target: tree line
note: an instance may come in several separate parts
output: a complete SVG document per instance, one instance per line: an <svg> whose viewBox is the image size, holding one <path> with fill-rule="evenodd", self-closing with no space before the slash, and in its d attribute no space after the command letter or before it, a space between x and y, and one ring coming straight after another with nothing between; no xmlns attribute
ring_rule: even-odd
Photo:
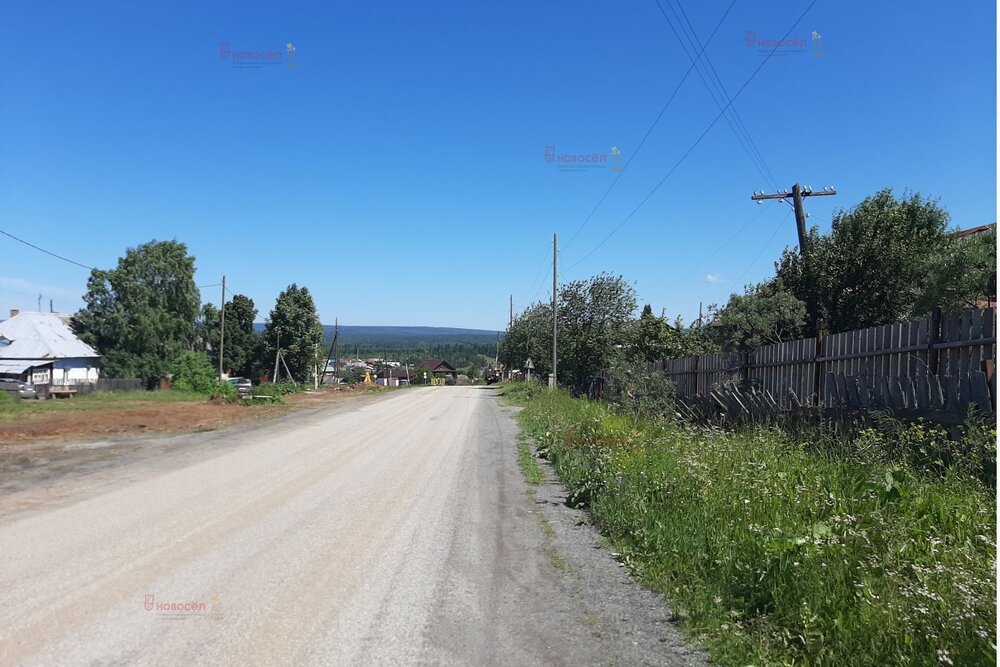
<svg viewBox="0 0 1000 667"><path fill-rule="evenodd" d="M194 278L195 260L183 242L154 240L128 250L113 269L93 269L89 277L83 307L73 316L73 328L77 335L101 354L105 376L144 379L150 387L174 372L182 359L191 364L190 354L201 355L217 367L221 329L221 309L210 302L202 305ZM222 368L231 374L258 379L272 372L279 345L288 370L296 381L307 382L318 363L323 332L310 290L293 283L280 293L267 318L263 332L256 332L253 325L258 311L252 298L236 293L225 305L225 335Z"/></svg>
<svg viewBox="0 0 1000 667"><path fill-rule="evenodd" d="M615 376L615 382L643 382L645 362L729 350L742 350L810 335L822 319L827 330L834 333L926 316L936 306L953 311L996 301L996 225L978 235L960 236L949 225L949 214L936 202L912 193L899 198L886 188L850 209L836 211L830 232L822 235L817 227L810 228L804 254L787 247L775 264L775 275L766 281L746 286L742 294L733 293L726 304L710 306L710 323L686 328L679 319L670 322L664 313L657 317L649 304L636 316L636 291L622 276L606 273L561 285L558 291L558 382L579 391L586 390L597 376ZM530 356L535 372L545 377L552 371L552 304L538 301L516 315L500 345L500 360L510 369L522 369ZM635 387L622 386L624 394L634 394Z"/></svg>

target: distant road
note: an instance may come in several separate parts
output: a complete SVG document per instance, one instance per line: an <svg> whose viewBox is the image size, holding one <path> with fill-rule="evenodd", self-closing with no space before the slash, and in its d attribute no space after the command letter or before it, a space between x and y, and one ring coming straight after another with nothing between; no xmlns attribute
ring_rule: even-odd
<svg viewBox="0 0 1000 667"><path fill-rule="evenodd" d="M161 664L165 665L564 664L687 664L654 639L641 646L622 625L628 601L606 602L622 592L592 594L598 578L574 570L575 557L554 555L552 528L541 520L516 464L515 426L508 409L499 407L492 388L436 387L401 391L381 400L285 420L282 425L228 432L226 447L205 447L203 461L164 446L160 465L101 471L102 483L26 512L6 512L0 521L0 665Z"/></svg>

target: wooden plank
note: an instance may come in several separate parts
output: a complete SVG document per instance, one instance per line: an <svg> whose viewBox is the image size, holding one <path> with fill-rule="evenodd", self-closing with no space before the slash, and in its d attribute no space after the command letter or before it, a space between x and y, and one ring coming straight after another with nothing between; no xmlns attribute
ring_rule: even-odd
<svg viewBox="0 0 1000 667"><path fill-rule="evenodd" d="M822 405L826 407L835 407L840 405L840 399L839 388L836 375L832 372L828 371L825 375L824 401Z"/></svg>
<svg viewBox="0 0 1000 667"><path fill-rule="evenodd" d="M992 412L994 409L990 394L989 386L986 374L981 371L975 371L970 374L970 402L975 404L980 411L988 412Z"/></svg>
<svg viewBox="0 0 1000 667"><path fill-rule="evenodd" d="M957 365L958 367L957 378L962 378L967 377L970 367L971 346L963 346L957 350ZM966 311L958 314L959 320L959 340L969 341L971 334L971 311Z"/></svg>
<svg viewBox="0 0 1000 667"><path fill-rule="evenodd" d="M860 406L860 399L857 378L848 376L845 380L845 385L847 390L848 400L848 406L856 408Z"/></svg>
<svg viewBox="0 0 1000 667"><path fill-rule="evenodd" d="M891 403L890 408L895 410L898 409L905 409L906 405L903 398L901 386L898 378L891 378L888 380L891 399Z"/></svg>
<svg viewBox="0 0 1000 667"><path fill-rule="evenodd" d="M899 347L898 342L901 324L895 323L889 326L889 338L887 342L887 349L893 349ZM888 366L887 371L887 376L891 378L898 376L899 370L898 355L890 353L887 357Z"/></svg>
<svg viewBox="0 0 1000 667"><path fill-rule="evenodd" d="M856 380L858 389L859 405L864 408L869 408L872 406L871 395L871 387L869 379L867 375L860 375Z"/></svg>
<svg viewBox="0 0 1000 667"><path fill-rule="evenodd" d="M985 312L984 310L976 310L971 312L972 321L970 333L970 338L974 340L982 340L982 335ZM978 371L982 363L986 358L986 352L985 347L980 344L970 349L970 371Z"/></svg>
<svg viewBox="0 0 1000 667"><path fill-rule="evenodd" d="M952 411L959 411L958 396L958 383L959 377L955 375L949 375L942 378L942 386L945 396L945 409Z"/></svg>
<svg viewBox="0 0 1000 667"><path fill-rule="evenodd" d="M912 410L918 408L926 408L928 400L927 385L928 373L918 373L916 377L912 378L908 375L899 378L899 386L903 394L904 407Z"/></svg>
<svg viewBox="0 0 1000 667"><path fill-rule="evenodd" d="M926 372L928 364L926 346L929 340L929 335L930 321L927 317L918 322L917 337L915 344L923 348L913 353L913 357L918 361L914 375L921 372Z"/></svg>
<svg viewBox="0 0 1000 667"><path fill-rule="evenodd" d="M847 377L843 372L837 374L838 391L840 399L840 406L848 406L850 401L850 396L848 388Z"/></svg>
<svg viewBox="0 0 1000 667"><path fill-rule="evenodd" d="M929 388L929 398L927 408L934 410L944 408L944 396L939 376L928 374L927 377Z"/></svg>
<svg viewBox="0 0 1000 667"><path fill-rule="evenodd" d="M879 384L880 385L879 406L885 408L891 408L893 400L892 398L889 379L887 376L881 376Z"/></svg>

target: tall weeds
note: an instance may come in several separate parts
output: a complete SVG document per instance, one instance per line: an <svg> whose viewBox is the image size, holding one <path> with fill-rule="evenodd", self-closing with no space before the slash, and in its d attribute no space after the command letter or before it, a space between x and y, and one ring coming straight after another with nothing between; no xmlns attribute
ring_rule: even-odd
<svg viewBox="0 0 1000 667"><path fill-rule="evenodd" d="M548 390L520 388L511 396L526 406L520 417L523 427L553 463L570 491L568 503L588 506L598 527L613 541L628 566L648 585L667 594L687 630L705 642L715 659L724 664L879 665L943 664L966 665L995 664L996 626L996 504L989 486L979 479L982 453L967 466L945 466L933 477L897 458L834 457L777 429L764 428L734 433L612 413L602 405ZM928 435L923 432L910 435L918 441Z"/></svg>

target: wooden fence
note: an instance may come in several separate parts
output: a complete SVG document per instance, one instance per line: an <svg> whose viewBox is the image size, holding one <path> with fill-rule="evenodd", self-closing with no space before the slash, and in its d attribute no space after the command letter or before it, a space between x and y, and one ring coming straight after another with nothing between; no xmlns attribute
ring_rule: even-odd
<svg viewBox="0 0 1000 667"><path fill-rule="evenodd" d="M885 407L896 410L928 410L964 413L972 402L987 412L996 411L996 309L988 308L943 315L938 308L930 318L829 335L820 326L815 337L764 346L746 353L724 353L665 360L651 365L650 370L664 371L675 383L681 398L709 397L727 385L750 387L780 410L809 406L843 408Z"/></svg>

